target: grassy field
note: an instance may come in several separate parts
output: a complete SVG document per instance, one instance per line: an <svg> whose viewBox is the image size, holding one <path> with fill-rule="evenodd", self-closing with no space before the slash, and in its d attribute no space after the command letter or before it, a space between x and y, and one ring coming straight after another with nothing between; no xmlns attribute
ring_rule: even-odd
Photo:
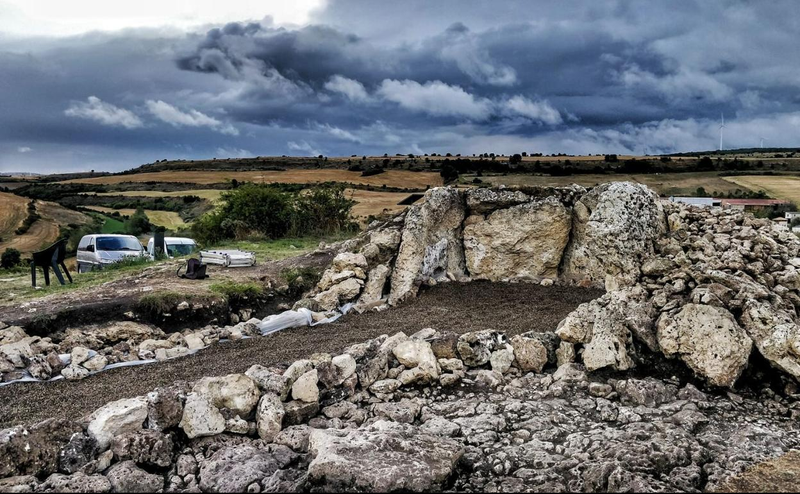
<svg viewBox="0 0 800 494"><path fill-rule="evenodd" d="M176 171L132 174L74 179L63 183L114 184L129 182L166 182L204 184L221 183L234 179L241 182L310 184L324 182L339 182L363 185L399 187L403 188L424 189L428 186L441 185L442 180L438 172L415 172L404 170L392 170L376 175L362 177L361 173L338 169L302 169L287 171Z"/></svg>
<svg viewBox="0 0 800 494"><path fill-rule="evenodd" d="M788 175L760 176L762 175L749 175L745 176L723 177L726 181L754 190L763 190L771 197L788 200L800 205L800 177Z"/></svg>
<svg viewBox="0 0 800 494"><path fill-rule="evenodd" d="M738 189L746 190L751 187L727 180L727 178L742 178L740 177L720 177L717 172L697 172L693 173L637 174L584 174L565 176L514 175L510 174L506 176L498 175L480 177L483 182L496 185L563 186L575 183L588 187L611 181L631 181L643 183L663 196L677 195L694 196L698 187L703 187L707 193L721 195L733 193ZM475 175L464 175L461 179L462 183L470 184Z"/></svg>
<svg viewBox="0 0 800 494"><path fill-rule="evenodd" d="M16 302L45 296L55 293L65 292L93 287L128 276L134 275L149 267L171 261L131 263L101 270L78 274L75 267L75 258L67 259L66 263L74 279L74 283L62 286L55 282L48 287L41 286L34 290L30 285L30 275L28 270L23 268L12 271L6 271L0 270L0 303ZM254 252L259 263L271 260L279 260L307 253L315 249L321 241L330 242L344 239L346 237L333 237L324 239L316 238L292 238L272 240L235 241L213 246L212 249L240 249Z"/></svg>
<svg viewBox="0 0 800 494"><path fill-rule="evenodd" d="M137 197L149 197L153 198L164 197L172 197L195 196L208 200L212 202L217 202L224 190L214 189L192 189L194 190L176 191L124 191L97 193L85 192L80 194L84 195Z"/></svg>
<svg viewBox="0 0 800 494"><path fill-rule="evenodd" d="M178 213L170 211L145 210L145 213L148 217L151 223L160 226L173 230L186 226L186 224ZM116 209L99 206L87 206L85 208L107 214L117 212L124 216L131 216L135 211L134 209Z"/></svg>

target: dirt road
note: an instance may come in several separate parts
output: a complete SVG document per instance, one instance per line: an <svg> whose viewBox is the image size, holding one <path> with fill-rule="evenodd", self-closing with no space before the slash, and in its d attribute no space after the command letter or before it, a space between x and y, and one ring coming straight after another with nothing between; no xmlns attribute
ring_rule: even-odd
<svg viewBox="0 0 800 494"><path fill-rule="evenodd" d="M392 334L400 330L410 334L427 327L463 333L474 330L491 328L504 331L509 335L535 330L554 330L560 320L578 305L599 296L599 290L570 287L543 287L536 285L474 282L467 284L448 283L425 291L418 298L403 306L382 312L349 315L330 325L289 329L268 336L214 345L193 355L155 364L115 369L103 372L78 382L24 383L0 387L0 428L21 423L31 424L49 417L78 418L111 401L144 394L159 386L165 386L179 380L194 380L202 377L244 372L253 364L270 365L307 357L316 352L337 353L350 344L361 342L384 333Z"/></svg>

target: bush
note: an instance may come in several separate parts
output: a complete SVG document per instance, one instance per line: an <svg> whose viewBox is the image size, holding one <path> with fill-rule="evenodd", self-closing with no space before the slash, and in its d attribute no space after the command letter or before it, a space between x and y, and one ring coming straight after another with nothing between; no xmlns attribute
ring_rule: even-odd
<svg viewBox="0 0 800 494"><path fill-rule="evenodd" d="M264 286L256 282L250 282L238 283L230 280L221 283L210 285L210 290L223 296L230 302L237 302L248 299L254 299L264 295Z"/></svg>
<svg viewBox="0 0 800 494"><path fill-rule="evenodd" d="M17 249L11 248L7 248L0 257L0 266L4 269L10 269L20 265L21 263L21 253Z"/></svg>
<svg viewBox="0 0 800 494"><path fill-rule="evenodd" d="M15 235L22 235L26 233L34 223L42 217L36 212L35 203L32 199L28 204L27 208L28 210L28 215L25 219L20 227L15 230Z"/></svg>
<svg viewBox="0 0 800 494"><path fill-rule="evenodd" d="M348 230L354 230L357 226L350 218L351 210L355 202L345 197L344 188L340 186L319 186L303 192L290 188L283 189L277 186L261 184L244 184L237 189L224 193L222 197L224 202L216 211L203 215L192 225L192 232L196 239L204 243L214 243L229 239L242 239L254 236L261 236L275 239L290 236L304 236L322 234L333 234Z"/></svg>
<svg viewBox="0 0 800 494"><path fill-rule="evenodd" d="M143 209L140 206L129 218L126 224L126 229L127 233L138 237L151 232L153 227L149 219Z"/></svg>

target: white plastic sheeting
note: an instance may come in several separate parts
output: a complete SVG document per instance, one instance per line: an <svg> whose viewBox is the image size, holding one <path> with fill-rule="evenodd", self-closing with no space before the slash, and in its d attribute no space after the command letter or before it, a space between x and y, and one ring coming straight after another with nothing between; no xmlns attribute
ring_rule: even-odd
<svg viewBox="0 0 800 494"><path fill-rule="evenodd" d="M313 316L313 312L306 308L302 308L295 310L288 310L281 313L269 316L263 319L261 323L258 325L262 335L266 335L284 329L305 326L313 326L330 323L347 313L353 307L353 303L348 303L340 308L335 314L327 318L318 321L314 321Z"/></svg>
<svg viewBox="0 0 800 494"><path fill-rule="evenodd" d="M315 322L313 318L313 312L305 308L301 308L297 310L289 310L265 317L258 325L260 331L263 336L285 329L306 326L314 326L331 323L350 311L354 304L348 303L343 306L331 316ZM107 370L116 368L149 364L159 361L154 359L146 359L110 364L99 370L89 373L90 376ZM24 376L16 380L0 383L0 387L21 382L43 382L31 376L25 369ZM60 354L59 357L66 367L71 363L71 354ZM180 356L191 355L207 347L188 351L188 353ZM60 374L48 380L53 381L64 379ZM90 359L98 353L93 350L89 350ZM230 341L226 339L220 339L220 343ZM244 335L243 339L251 338Z"/></svg>

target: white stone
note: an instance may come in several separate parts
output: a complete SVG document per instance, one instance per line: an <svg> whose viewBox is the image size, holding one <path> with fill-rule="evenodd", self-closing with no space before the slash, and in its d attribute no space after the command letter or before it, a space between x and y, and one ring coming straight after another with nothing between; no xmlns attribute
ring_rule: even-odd
<svg viewBox="0 0 800 494"><path fill-rule="evenodd" d="M99 448L104 451L109 447L114 437L127 433L141 430L147 417L147 400L141 397L128 399L123 399L109 403L98 409L90 415L87 430L97 441Z"/></svg>

